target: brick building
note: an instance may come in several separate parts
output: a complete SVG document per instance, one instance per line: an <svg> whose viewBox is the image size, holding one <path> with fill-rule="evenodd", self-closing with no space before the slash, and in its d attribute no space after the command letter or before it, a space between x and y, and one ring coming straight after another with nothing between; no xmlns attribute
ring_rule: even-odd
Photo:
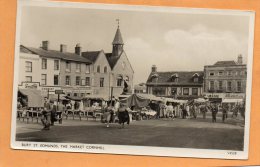
<svg viewBox="0 0 260 167"><path fill-rule="evenodd" d="M150 74L147 80L146 84L147 88L147 92L148 94L152 94L158 96L167 97L171 97L179 99L190 99L197 98L203 95L203 71L178 71L162 72L158 72L156 66L153 66Z"/></svg>
<svg viewBox="0 0 260 167"><path fill-rule="evenodd" d="M242 55L238 55L237 62L233 61L219 61L212 65L208 65L204 66L204 89L205 95L209 97L210 98L217 98L220 100L233 97L234 98L243 98L245 97L246 89L247 67L245 63L244 65L242 59L243 61Z"/></svg>

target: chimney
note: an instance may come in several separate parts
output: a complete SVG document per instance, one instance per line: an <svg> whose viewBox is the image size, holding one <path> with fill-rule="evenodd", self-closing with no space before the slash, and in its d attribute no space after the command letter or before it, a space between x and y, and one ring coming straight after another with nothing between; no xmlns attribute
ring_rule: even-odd
<svg viewBox="0 0 260 167"><path fill-rule="evenodd" d="M241 54L239 54L237 60L237 64L242 65L243 63L243 58Z"/></svg>
<svg viewBox="0 0 260 167"><path fill-rule="evenodd" d="M49 45L49 41L42 41L42 49L47 50L48 50Z"/></svg>
<svg viewBox="0 0 260 167"><path fill-rule="evenodd" d="M60 52L65 53L67 50L67 46L63 44L61 44L60 47Z"/></svg>
<svg viewBox="0 0 260 167"><path fill-rule="evenodd" d="M156 65L152 65L152 70L153 74L155 72L157 72L157 68Z"/></svg>
<svg viewBox="0 0 260 167"><path fill-rule="evenodd" d="M78 43L75 48L75 54L80 55L81 55L81 47L79 43Z"/></svg>

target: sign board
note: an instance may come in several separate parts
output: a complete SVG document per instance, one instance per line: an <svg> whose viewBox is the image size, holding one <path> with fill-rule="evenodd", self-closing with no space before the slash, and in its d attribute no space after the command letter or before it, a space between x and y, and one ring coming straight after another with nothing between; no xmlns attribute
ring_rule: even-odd
<svg viewBox="0 0 260 167"><path fill-rule="evenodd" d="M22 82L21 86L20 84L19 87L19 88L26 89L40 89L40 83L38 82Z"/></svg>
<svg viewBox="0 0 260 167"><path fill-rule="evenodd" d="M64 94L63 90L55 90L55 94Z"/></svg>

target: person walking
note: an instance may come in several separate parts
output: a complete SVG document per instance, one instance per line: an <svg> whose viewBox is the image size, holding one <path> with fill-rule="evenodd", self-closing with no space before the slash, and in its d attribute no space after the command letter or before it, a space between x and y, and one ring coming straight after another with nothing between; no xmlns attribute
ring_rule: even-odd
<svg viewBox="0 0 260 167"><path fill-rule="evenodd" d="M41 130L50 130L51 114L52 107L50 103L48 98L46 96L44 99L44 108L43 108L41 121L43 125L43 129Z"/></svg>
<svg viewBox="0 0 260 167"><path fill-rule="evenodd" d="M227 118L227 111L228 111L226 107L223 106L222 109L222 122L226 122L225 121Z"/></svg>
<svg viewBox="0 0 260 167"><path fill-rule="evenodd" d="M56 119L57 113L57 101L52 101L51 99L50 104L52 105L51 114L51 126L54 126L54 122L57 121L57 117Z"/></svg>
<svg viewBox="0 0 260 167"><path fill-rule="evenodd" d="M216 104L214 107L213 105L212 112L212 122L215 123L216 122L216 118L218 110L218 108Z"/></svg>
<svg viewBox="0 0 260 167"><path fill-rule="evenodd" d="M62 124L63 115L65 112L65 106L61 103L63 102L58 102L57 109L57 116L59 124Z"/></svg>
<svg viewBox="0 0 260 167"><path fill-rule="evenodd" d="M119 124L122 126L119 128L124 128L124 123L130 124L129 123L129 119L128 110L126 105L121 103L120 106L119 111L118 109L118 114Z"/></svg>

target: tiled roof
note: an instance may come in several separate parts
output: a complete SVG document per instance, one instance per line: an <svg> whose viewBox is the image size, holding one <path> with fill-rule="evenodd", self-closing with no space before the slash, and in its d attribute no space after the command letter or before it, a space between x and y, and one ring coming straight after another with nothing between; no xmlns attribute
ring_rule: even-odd
<svg viewBox="0 0 260 167"><path fill-rule="evenodd" d="M106 57L108 61L111 68L112 69L113 69L119 59L120 59L121 55L119 56L112 56L112 53L106 53Z"/></svg>
<svg viewBox="0 0 260 167"><path fill-rule="evenodd" d="M173 71L169 72L160 72L150 73L146 84L149 85L155 85L153 84L160 85L193 85L202 86L203 80L203 71ZM198 82L194 82L193 78L196 73L199 75ZM178 77L178 82L174 82L172 78L176 73ZM153 83L152 79L154 75L158 78L156 82L154 81Z"/></svg>
<svg viewBox="0 0 260 167"><path fill-rule="evenodd" d="M218 61L213 65L216 66L227 66L232 65L230 66L235 65L236 65L238 64L234 61Z"/></svg>
<svg viewBox="0 0 260 167"><path fill-rule="evenodd" d="M45 50L41 48L26 47L22 45L21 44L20 50L24 50L27 49L34 54L41 55L39 56L50 58L55 58L64 60L68 60L72 61L88 63L91 64L91 61L74 53L65 52L65 53L59 51L53 50Z"/></svg>
<svg viewBox="0 0 260 167"><path fill-rule="evenodd" d="M121 33L119 28L118 28L115 35L114 39L112 43L113 45L116 44L124 44L123 41Z"/></svg>
<svg viewBox="0 0 260 167"><path fill-rule="evenodd" d="M101 51L88 51L86 52L82 52L82 57L86 58L92 62L93 64L95 62L100 52Z"/></svg>

